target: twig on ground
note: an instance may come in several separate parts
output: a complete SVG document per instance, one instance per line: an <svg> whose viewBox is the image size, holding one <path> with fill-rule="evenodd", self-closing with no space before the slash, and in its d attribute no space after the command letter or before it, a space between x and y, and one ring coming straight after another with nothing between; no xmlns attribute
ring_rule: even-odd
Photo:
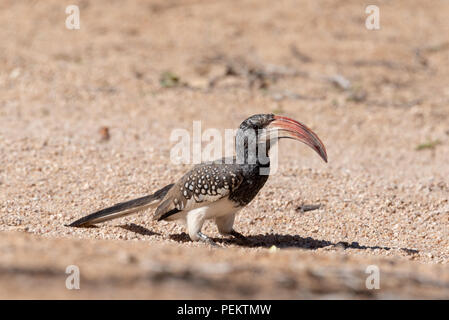
<svg viewBox="0 0 449 320"><path fill-rule="evenodd" d="M302 204L296 208L296 211L303 213L309 211L311 211L319 209L321 206L321 204L311 204L313 205Z"/></svg>
<svg viewBox="0 0 449 320"><path fill-rule="evenodd" d="M231 58L221 55L212 58L206 59L206 62L213 63L219 63L225 65L225 70L224 74L216 76L209 81L209 88L213 88L222 80L227 77L232 76L244 78L247 79L248 87L252 88L263 89L267 88L271 82L276 82L278 79L286 77L308 77L307 73L298 71L290 67L273 65L262 65L253 63L239 57L235 58Z"/></svg>

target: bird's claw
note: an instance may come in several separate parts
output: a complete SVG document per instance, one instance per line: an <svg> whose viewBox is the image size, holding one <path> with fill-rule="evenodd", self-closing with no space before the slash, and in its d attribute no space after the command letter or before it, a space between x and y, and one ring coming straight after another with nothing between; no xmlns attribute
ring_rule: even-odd
<svg viewBox="0 0 449 320"><path fill-rule="evenodd" d="M197 234L199 238L199 240L210 245L214 247L219 247L219 245L215 243L212 239L201 232L198 232Z"/></svg>

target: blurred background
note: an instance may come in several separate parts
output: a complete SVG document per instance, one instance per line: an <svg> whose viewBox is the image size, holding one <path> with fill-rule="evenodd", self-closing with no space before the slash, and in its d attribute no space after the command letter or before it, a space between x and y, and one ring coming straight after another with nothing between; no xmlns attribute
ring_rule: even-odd
<svg viewBox="0 0 449 320"><path fill-rule="evenodd" d="M449 44L448 1L308 1L202 1L198 0L50 1L1 0L0 11L0 298L342 298L449 297L449 203ZM216 238L226 250L211 250L206 245L189 242L180 225L153 222L147 212L87 229L68 229L64 224L100 208L149 193L179 178L190 166L170 163L170 133L175 129L192 130L192 122L200 120L203 128L235 128L252 113L272 113L287 115L308 125L320 136L328 149L329 165L325 165L305 146L288 141L280 145L279 169L252 204L240 213L235 227L249 238L249 246L232 240L222 240L211 223L204 231ZM367 290L365 268L371 264L379 265L383 281L379 290ZM81 290L68 290L65 285L67 265L78 265L81 273ZM379 9L379 31L366 28L366 7L374 3ZM80 29L67 29L68 5L79 7ZM302 210L310 204L320 208L313 211Z"/></svg>

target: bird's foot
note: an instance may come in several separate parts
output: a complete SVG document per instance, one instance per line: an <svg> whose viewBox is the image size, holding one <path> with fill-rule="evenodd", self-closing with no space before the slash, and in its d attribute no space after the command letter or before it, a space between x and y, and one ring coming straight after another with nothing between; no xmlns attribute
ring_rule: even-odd
<svg viewBox="0 0 449 320"><path fill-rule="evenodd" d="M198 232L197 234L199 238L199 240L210 245L214 247L219 247L212 239L201 232Z"/></svg>
<svg viewBox="0 0 449 320"><path fill-rule="evenodd" d="M242 234L234 230L230 230L232 231L228 233L225 235L232 236L235 240L233 241L237 240L236 243L239 243L244 245L248 245L250 244L250 240Z"/></svg>
<svg viewBox="0 0 449 320"><path fill-rule="evenodd" d="M233 237L241 240L245 240L246 242L247 238L244 235L234 230L232 230L229 234L233 236Z"/></svg>

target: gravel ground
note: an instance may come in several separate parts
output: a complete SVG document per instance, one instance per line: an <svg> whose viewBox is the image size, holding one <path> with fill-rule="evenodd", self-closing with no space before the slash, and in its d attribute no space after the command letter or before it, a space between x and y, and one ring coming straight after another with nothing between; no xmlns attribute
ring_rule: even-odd
<svg viewBox="0 0 449 320"><path fill-rule="evenodd" d="M364 27L365 4L360 1L240 1L218 2L184 1L75 1L81 10L81 30L65 29L65 5L57 1L2 1L0 5L0 192L0 297L81 298L213 298L217 297L284 298L381 298L401 297L449 298L449 180L449 45L448 2L378 1L381 12L381 30L371 32ZM222 239L210 223L203 229L226 249L211 249L205 244L189 242L182 227L169 222L154 223L147 212L102 224L95 228L72 229L63 224L111 204L145 195L179 178L191 166L170 163L171 133L175 128L192 131L193 121L201 120L202 128L233 129L250 114L272 112L289 116L308 124L321 137L327 148L330 162L326 165L309 148L291 141L281 141L278 169L255 200L238 215L235 228L248 237L248 243ZM75 293L64 288L66 265L79 263L86 288ZM383 278L380 291L363 289L366 265L378 264ZM314 211L299 210L303 205L321 205Z"/></svg>

